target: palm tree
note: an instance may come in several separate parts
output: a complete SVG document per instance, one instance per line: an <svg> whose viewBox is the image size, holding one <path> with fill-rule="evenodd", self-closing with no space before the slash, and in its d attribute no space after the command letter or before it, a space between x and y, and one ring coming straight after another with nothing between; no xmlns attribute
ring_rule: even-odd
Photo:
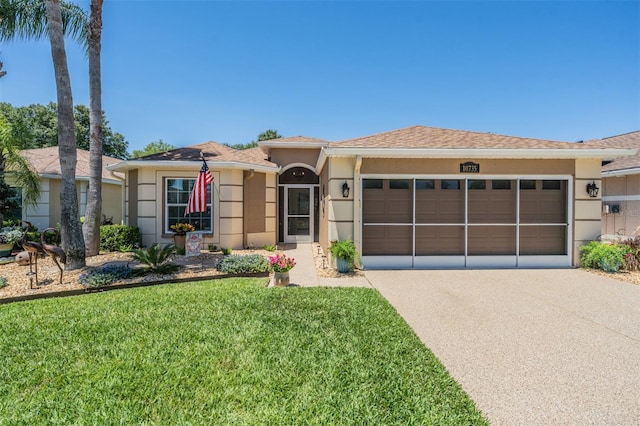
<svg viewBox="0 0 640 426"><path fill-rule="evenodd" d="M26 206L35 206L39 197L39 177L25 158L21 156L17 144L12 138L8 125L2 120L0 120L0 182L5 182L5 176L10 177L13 184L23 189L23 201ZM0 225L2 222L3 216L0 210Z"/></svg>
<svg viewBox="0 0 640 426"><path fill-rule="evenodd" d="M91 0L91 8L88 37L89 61L90 111L90 166L89 189L87 199L87 207L85 213L85 221L83 229L87 256L93 256L99 254L100 238L100 222L102 211L102 166L103 144L101 93L101 46L102 12L103 0Z"/></svg>
<svg viewBox="0 0 640 426"><path fill-rule="evenodd" d="M46 0L46 19L54 68L57 92L58 114L58 147L61 169L61 223L62 245L68 257L67 269L77 269L85 266L85 247L79 215L75 177L75 170L77 159L73 110L73 102L65 48L62 16L60 0Z"/></svg>
<svg viewBox="0 0 640 426"><path fill-rule="evenodd" d="M76 269L85 265L85 248L81 225L79 221L79 212L75 182L76 148L73 115L73 104L64 44L64 34L69 35L86 46L88 29L86 12L76 4L58 0L1 0L0 5L0 41L15 39L40 39L48 36L50 41L58 96L58 125L59 155L62 174L61 197L61 222L62 244L68 255L67 269Z"/></svg>

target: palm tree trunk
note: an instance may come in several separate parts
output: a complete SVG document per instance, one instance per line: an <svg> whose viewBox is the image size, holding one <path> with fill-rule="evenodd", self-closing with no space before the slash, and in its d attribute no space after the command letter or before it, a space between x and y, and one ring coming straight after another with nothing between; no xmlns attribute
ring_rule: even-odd
<svg viewBox="0 0 640 426"><path fill-rule="evenodd" d="M62 178L60 199L61 205L61 224L62 246L67 254L67 269L77 269L85 266L85 248L80 221L75 176L77 157L73 110L73 102L65 48L60 4L60 0L46 0L46 16L56 83L58 107L58 146Z"/></svg>
<svg viewBox="0 0 640 426"><path fill-rule="evenodd" d="M102 19L102 8L103 0L92 0L88 35L89 55L90 122L90 167L89 188L85 215L84 232L87 256L93 256L99 254L100 238L100 228L102 208L102 197L101 193L102 177L102 164L103 144L101 94L101 41Z"/></svg>

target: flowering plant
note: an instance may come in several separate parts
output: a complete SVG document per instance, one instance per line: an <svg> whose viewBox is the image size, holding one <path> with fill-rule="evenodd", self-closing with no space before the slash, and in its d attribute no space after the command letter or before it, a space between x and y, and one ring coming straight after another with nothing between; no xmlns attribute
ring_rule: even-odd
<svg viewBox="0 0 640 426"><path fill-rule="evenodd" d="M191 232L195 230L194 226L188 223L177 223L175 224L170 226L171 230L178 234L184 234L187 232Z"/></svg>
<svg viewBox="0 0 640 426"><path fill-rule="evenodd" d="M295 259L288 257L284 254L275 254L268 257L269 264L271 268L275 272L287 272L291 270L296 264Z"/></svg>
<svg viewBox="0 0 640 426"><path fill-rule="evenodd" d="M23 237L23 231L17 228L10 227L0 228L0 244L14 244L20 241Z"/></svg>

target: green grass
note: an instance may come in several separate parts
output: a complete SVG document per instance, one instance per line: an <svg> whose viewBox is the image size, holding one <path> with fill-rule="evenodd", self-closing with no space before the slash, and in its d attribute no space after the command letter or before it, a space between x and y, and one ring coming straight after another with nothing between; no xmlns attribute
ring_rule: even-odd
<svg viewBox="0 0 640 426"><path fill-rule="evenodd" d="M230 279L196 283L167 285L64 298L16 303L0 307L0 424L234 424L243 425L266 424L280 425L487 424L470 399L394 310L376 291L370 289L264 288L264 279Z"/></svg>

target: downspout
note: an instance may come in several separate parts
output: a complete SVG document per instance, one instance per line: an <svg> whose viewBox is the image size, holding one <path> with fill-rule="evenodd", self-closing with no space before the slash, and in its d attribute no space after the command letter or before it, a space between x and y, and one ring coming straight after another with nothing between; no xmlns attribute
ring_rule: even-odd
<svg viewBox="0 0 640 426"><path fill-rule="evenodd" d="M361 183L361 177L360 173L362 162L362 156L358 155L356 158L354 169L353 186L353 207L354 229L354 244L358 253L361 255L362 251L362 226L361 222L362 214L361 191L362 186Z"/></svg>
<svg viewBox="0 0 640 426"><path fill-rule="evenodd" d="M250 169L248 175L246 171L244 172L243 187L243 233L242 231L243 237L243 248L248 248L248 237L247 233L248 225L248 214L249 210L246 185L249 180L253 177L255 173L255 169Z"/></svg>
<svg viewBox="0 0 640 426"><path fill-rule="evenodd" d="M121 193L121 224L124 224L126 215L126 210L125 206L126 202L126 178L116 175L114 171L110 171L110 175L116 180L122 182Z"/></svg>

